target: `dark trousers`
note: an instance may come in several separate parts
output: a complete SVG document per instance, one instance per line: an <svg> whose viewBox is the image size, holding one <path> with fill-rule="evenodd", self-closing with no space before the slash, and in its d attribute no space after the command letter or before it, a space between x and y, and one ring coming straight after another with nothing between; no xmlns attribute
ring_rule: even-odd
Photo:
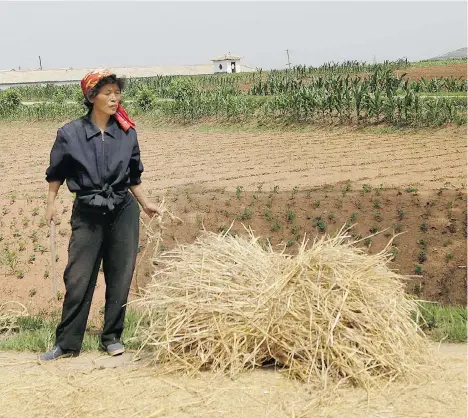
<svg viewBox="0 0 468 418"><path fill-rule="evenodd" d="M64 273L66 292L64 299L61 321L56 330L56 345L65 350L80 351L85 331L93 295L102 260L106 286L104 324L101 340L103 347L119 340L123 331L127 300L138 252L139 236L139 206L135 199L129 192L124 201L112 211L105 213L90 212L75 201L71 219L72 232L68 252L68 264Z"/></svg>

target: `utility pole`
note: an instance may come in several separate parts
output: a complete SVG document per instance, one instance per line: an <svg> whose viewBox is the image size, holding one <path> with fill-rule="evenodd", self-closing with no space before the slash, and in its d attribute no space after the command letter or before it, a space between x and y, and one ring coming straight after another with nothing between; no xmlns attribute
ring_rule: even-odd
<svg viewBox="0 0 468 418"><path fill-rule="evenodd" d="M42 67L41 56L39 56L39 62L41 71L42 69Z"/></svg>
<svg viewBox="0 0 468 418"><path fill-rule="evenodd" d="M286 50L288 61L287 66L288 64L289 69L291 69L291 66L289 54L289 50L287 48Z"/></svg>

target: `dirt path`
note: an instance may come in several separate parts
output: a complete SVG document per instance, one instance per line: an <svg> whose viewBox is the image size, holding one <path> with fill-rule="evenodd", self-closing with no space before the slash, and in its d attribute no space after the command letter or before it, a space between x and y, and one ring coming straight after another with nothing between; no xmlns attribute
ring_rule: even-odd
<svg viewBox="0 0 468 418"><path fill-rule="evenodd" d="M395 383L380 393L374 391L369 394L369 400L364 390L346 388L340 389L332 396L324 397L321 404L318 392L299 383L287 380L285 376L273 370L258 370L246 373L236 380L207 373L197 378L189 378L181 376L158 376L154 370L140 363L133 363L129 354L114 359L95 353L84 354L78 358L61 360L55 363L43 365L37 364L35 354L0 352L0 365L3 374L0 383L0 417L20 416L25 417L113 417L117 416L136 417L144 416L163 417L312 417L466 417L466 383L467 375L466 346L461 344L434 345L438 365L431 370L431 378L418 384Z"/></svg>

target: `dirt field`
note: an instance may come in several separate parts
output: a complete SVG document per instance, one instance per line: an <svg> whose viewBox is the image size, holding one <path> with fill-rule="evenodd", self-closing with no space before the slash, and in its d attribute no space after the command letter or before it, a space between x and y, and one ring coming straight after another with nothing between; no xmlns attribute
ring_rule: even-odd
<svg viewBox="0 0 468 418"><path fill-rule="evenodd" d="M462 78L467 79L467 64L451 64L449 65L430 66L424 67L412 67L404 70L400 70L397 72L401 75L403 73L407 73L406 79L407 77L411 80L418 80L422 78L428 80L432 78L447 77Z"/></svg>
<svg viewBox="0 0 468 418"><path fill-rule="evenodd" d="M149 127L140 127L139 135L146 171L144 175L145 187L156 193L172 188L187 187L191 185L204 188L235 189L238 185L253 191L260 184L280 186L282 190L296 187L303 188L348 180L376 185L399 186L420 184L429 189L436 189L448 182L458 186L465 184L466 140L466 128L445 128L437 130L423 130L390 134L364 133L338 128L326 130L322 129L302 133L213 131L201 132L196 129L155 130ZM26 126L24 122L2 124L0 128L2 151L0 158L0 167L5 173L0 192L0 198L7 199L11 194L22 200L27 196L38 197L48 190L43 180L49 154L59 123L53 124L37 123ZM69 198L69 193L64 193L63 198Z"/></svg>
<svg viewBox="0 0 468 418"><path fill-rule="evenodd" d="M467 393L466 381L467 377L466 345L444 344L433 348L439 362L422 381L413 383L397 382L381 391L373 390L367 394L364 390L344 387L321 398L319 391L288 379L283 375L271 369L261 370L246 373L236 380L208 374L193 378L175 375L158 377L153 370L138 363L133 363L128 355L112 359L95 353L83 355L77 358L60 360L55 364L38 365L34 354L0 353L0 364L2 371L0 382L0 417L24 416L45 417L113 417L117 416L176 417L398 417L466 417Z"/></svg>
<svg viewBox="0 0 468 418"><path fill-rule="evenodd" d="M164 235L165 248L193 240L202 228L224 230L235 220L232 231L242 232L242 224L251 226L257 235L269 237L273 245L292 241L289 251L294 251L297 239L305 233L312 238L319 233L313 222L319 217L327 222L327 232L331 233L352 220L359 224L352 230L355 235L367 236L373 227L397 229L407 233L397 237L393 267L405 274L414 274L415 264L421 264L424 270L408 284L408 290L425 298L459 304L466 302L466 127L381 134L378 130L320 129L303 132L240 132L193 128L165 130L139 124L139 136L145 170L143 178L145 188L155 200L165 199L172 212L182 219L184 223L169 225ZM444 344L436 355L438 366L433 368L430 378L421 383L397 383L382 393L372 392L368 401L365 391L342 388L331 398L320 399L316 391L286 379L273 370L258 370L235 381L210 375L190 380L181 376L157 377L151 370L128 362L128 356L116 360L104 359L96 353L46 366L37 366L34 354L0 353L0 416L208 416L251 417L313 416L466 417L466 346ZM47 190L44 174L59 123L5 123L0 126L0 164L3 174L0 190L1 231L0 302L18 300L31 311L60 309L62 303L52 300L52 274L46 226L41 223ZM63 296L62 274L66 263L72 198L65 186L56 201L61 220L57 228L57 279ZM142 285L149 279L148 259L153 247L147 247L143 228L141 252L144 257L134 283ZM100 276L91 315L97 317L104 302L104 281ZM370 252L380 251L391 236L381 234L365 244ZM423 250L428 258L423 263L418 260Z"/></svg>
<svg viewBox="0 0 468 418"><path fill-rule="evenodd" d="M234 229L242 233L241 222L252 227L257 235L269 237L275 245L305 234L312 237L318 233L312 222L318 215L328 223L327 232L332 232L356 216L356 233L365 237L376 223L380 229L393 228L397 224L407 233L398 238L395 266L405 274L413 274L421 248L415 242L422 238L427 244L427 259L424 263L422 277L410 283L410 289L430 299L450 303L466 303L466 127L394 133L359 132L351 129L320 129L303 132L245 132L206 130L199 128L165 130L139 125L139 136L143 160L146 170L143 176L144 187L157 201L164 196L172 211L184 220L184 224L171 226L165 235L165 247L193 240L202 227L216 231L227 227L248 208L252 208L250 219L237 220ZM30 123L3 123L0 129L1 154L0 165L4 175L0 188L2 262L0 266L0 302L15 300L24 303L30 311L61 308L61 302L52 301L52 275L47 227L41 223L47 190L44 175L50 151L59 123ZM57 227L57 273L60 292L64 292L61 276L66 265L72 197L64 186L56 202L62 222ZM103 305L104 282L101 276L96 289L93 317ZM381 235L374 238L369 251L378 251L388 242L389 237ZM391 187L377 196L378 189L362 195L362 184ZM271 217L277 218L278 230L273 230L273 223L265 220L269 200L271 204ZM141 285L147 279L144 267L136 279ZM285 219L288 208L294 211L294 223ZM344 181L349 181L352 190L343 195ZM397 215L398 208L404 211L404 219L400 220ZM417 193L405 192L409 186L417 188ZM420 225L427 221L428 229L420 232ZM145 250L145 235L142 229L142 250ZM254 192L258 202L251 206ZM292 200L294 187L299 190ZM243 192L236 195L237 188Z"/></svg>

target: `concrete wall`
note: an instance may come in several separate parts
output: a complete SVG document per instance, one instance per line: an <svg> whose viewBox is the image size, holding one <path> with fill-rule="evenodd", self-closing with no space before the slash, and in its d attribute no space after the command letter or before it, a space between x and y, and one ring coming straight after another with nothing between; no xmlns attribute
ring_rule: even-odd
<svg viewBox="0 0 468 418"><path fill-rule="evenodd" d="M219 61L213 62L213 73L232 73L231 68L231 63L235 61L235 65L236 71L237 73L241 72L240 60L225 60L223 61ZM220 70L219 66L221 65L223 66Z"/></svg>
<svg viewBox="0 0 468 418"><path fill-rule="evenodd" d="M76 81L72 80L73 81L61 81L39 82L30 82L24 83L4 84L0 83L0 90L5 90L12 87L16 87L35 86L45 86L48 84L56 85L57 86L74 84L76 85L80 85L80 81Z"/></svg>

